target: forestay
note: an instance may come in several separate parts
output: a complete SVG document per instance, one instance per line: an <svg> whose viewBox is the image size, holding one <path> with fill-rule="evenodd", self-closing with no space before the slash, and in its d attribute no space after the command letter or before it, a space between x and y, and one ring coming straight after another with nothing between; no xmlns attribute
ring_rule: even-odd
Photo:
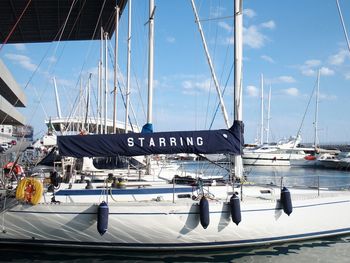
<svg viewBox="0 0 350 263"><path fill-rule="evenodd" d="M62 136L57 137L59 152L61 156L68 156L80 158L83 157L100 157L104 156L109 157L120 155L127 156L133 156L157 154L165 154L188 153L202 154L223 153L236 155L242 153L243 146L244 142L243 137L243 123L235 121L232 127L228 130L224 129L207 131L187 131L167 132L145 133L112 134L96 135L84 135Z"/></svg>

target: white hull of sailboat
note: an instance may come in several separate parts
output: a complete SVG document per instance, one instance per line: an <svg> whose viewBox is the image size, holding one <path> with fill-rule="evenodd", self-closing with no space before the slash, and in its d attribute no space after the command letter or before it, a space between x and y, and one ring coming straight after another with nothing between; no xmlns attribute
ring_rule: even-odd
<svg viewBox="0 0 350 263"><path fill-rule="evenodd" d="M293 213L288 217L280 207L277 200L252 199L248 197L241 202L242 220L238 226L232 222L230 215L230 209L226 201L209 201L210 217L210 224L206 230L200 224L199 206L197 201L187 200L179 200L174 203L168 201L130 202L109 202L108 231L102 237L97 230L97 216L98 204L90 203L42 203L35 206L23 204L18 204L10 207L1 214L3 221L3 230L0 234L0 242L9 244L14 243L67 247L142 250L173 250L200 249L250 246L271 243L299 240L350 233L350 193L338 192L327 193L327 197L317 197L317 191L308 190L303 194L313 195L310 199L300 198L297 191L291 191L293 198ZM321 196L326 194L321 192Z"/></svg>
<svg viewBox="0 0 350 263"><path fill-rule="evenodd" d="M304 155L297 154L277 153L244 153L243 157L242 155L244 165L268 166L290 166L291 162L291 160L296 160L303 159Z"/></svg>

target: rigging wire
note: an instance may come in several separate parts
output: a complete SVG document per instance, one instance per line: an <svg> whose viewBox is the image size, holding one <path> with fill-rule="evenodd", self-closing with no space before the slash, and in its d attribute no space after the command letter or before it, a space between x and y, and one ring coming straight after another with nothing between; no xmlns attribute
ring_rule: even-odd
<svg viewBox="0 0 350 263"><path fill-rule="evenodd" d="M339 3L339 1L337 0L336 1L339 14L343 29L347 44L349 51L350 53L350 44L349 39L347 33L346 27L344 22L341 10Z"/></svg>
<svg viewBox="0 0 350 263"><path fill-rule="evenodd" d="M213 80L211 77L210 86L208 90L208 97L206 111L205 119L205 123L204 128L207 128L207 123L209 111L209 107L210 103L211 93L213 81ZM214 48L214 54L213 59L215 60L216 49L217 45L216 46L217 41L218 31L218 26L216 26L215 34L215 38L214 43L215 43ZM210 22L210 30L211 28L212 22L211 24ZM220 8L220 5L222 4L219 4L218 8ZM221 83L220 81L219 83Z"/></svg>
<svg viewBox="0 0 350 263"><path fill-rule="evenodd" d="M29 0L27 3L27 4L23 10L20 16L17 20L15 24L12 28L11 30L5 39L0 48L0 53L3 47L8 41L9 39L12 35L17 26L21 19L24 14L31 3L32 0Z"/></svg>
<svg viewBox="0 0 350 263"><path fill-rule="evenodd" d="M233 71L234 63L234 61L231 66L231 68L229 72L228 78L227 79L223 90L222 95L224 95L228 84L228 82ZM216 117L216 115L220 107L220 103L219 102L214 113L211 123L209 127L209 129L210 131L212 127L215 119Z"/></svg>
<svg viewBox="0 0 350 263"><path fill-rule="evenodd" d="M316 81L311 94L309 98L309 100L304 113L302 119L301 123L298 129L297 134L296 136L298 137L300 135L302 127L304 123L305 117L306 119L306 114L308 110L311 103L312 98L315 93L317 86L317 79Z"/></svg>
<svg viewBox="0 0 350 263"><path fill-rule="evenodd" d="M79 75L78 73L78 78L75 85L75 90L79 84L79 82L86 64L87 63L87 59L90 55L92 43L90 43L87 54L86 55L83 63ZM98 26L100 23L102 12L104 8L106 1L107 0L104 0L97 20L95 26L93 34L91 38L92 41L95 37L97 30ZM74 111L74 107L78 107L78 105L77 104L79 95L78 95L75 100L71 111L68 117L67 121L69 122L75 114L76 112L76 108ZM70 127L70 123L69 126L67 127Z"/></svg>

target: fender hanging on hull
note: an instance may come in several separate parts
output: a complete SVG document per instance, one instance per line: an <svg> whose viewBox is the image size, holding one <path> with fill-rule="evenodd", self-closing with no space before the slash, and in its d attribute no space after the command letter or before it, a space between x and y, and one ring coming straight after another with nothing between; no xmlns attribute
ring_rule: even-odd
<svg viewBox="0 0 350 263"><path fill-rule="evenodd" d="M106 202L104 201L102 201L98 208L97 217L97 229L101 236L106 232L108 228L108 224L109 208Z"/></svg>
<svg viewBox="0 0 350 263"><path fill-rule="evenodd" d="M229 202L231 214L232 220L237 226L241 221L241 215L240 202L239 197L235 194L233 194L230 199L230 204Z"/></svg>
<svg viewBox="0 0 350 263"><path fill-rule="evenodd" d="M200 208L200 222L203 228L206 229L208 226L210 222L209 209L209 203L207 199L203 196L201 199L199 204Z"/></svg>
<svg viewBox="0 0 350 263"><path fill-rule="evenodd" d="M291 197L291 195L289 191L286 187L283 187L281 191L281 195L280 199L282 206L283 210L288 216L292 213L293 209Z"/></svg>

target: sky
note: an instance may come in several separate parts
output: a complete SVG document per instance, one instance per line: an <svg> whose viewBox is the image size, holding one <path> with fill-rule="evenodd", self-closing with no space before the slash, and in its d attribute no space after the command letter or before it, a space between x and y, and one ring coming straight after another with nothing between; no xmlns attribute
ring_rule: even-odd
<svg viewBox="0 0 350 263"><path fill-rule="evenodd" d="M243 4L244 12L243 47L243 120L245 124L245 141L252 144L259 136L261 117L261 74L264 78L264 122L267 123L267 103L269 90L271 86L270 127L269 142L296 135L300 131L304 143L313 142L314 136L315 96L314 92L318 69L321 73L319 81L320 89L317 133L320 143L350 143L350 119L349 115L350 81L350 56L337 8L336 0L306 0L245 0ZM220 109L215 116L218 100L192 8L190 0L179 0L175 1L155 0L155 32L153 121L154 131L199 130L226 128ZM27 107L19 110L26 116L27 124L34 126L35 137L39 137L47 131L43 120L57 116L52 77L56 78L63 116L71 115L73 106L79 96L80 78L85 88L90 72L92 76L93 101L96 100L97 80L97 67L100 45L100 41L77 41L73 42L60 42L5 45L0 52L0 56L18 83L24 90L28 100ZM225 89L224 99L231 123L233 114L233 0L195 0L196 5L221 89ZM131 120L141 126L146 122L147 92L147 59L148 39L147 32L148 0L134 0L132 4L131 71L131 104L136 117ZM120 69L118 79L125 94L126 69L127 7L120 20L118 64ZM348 34L350 34L350 1L339 0ZM119 91L117 103L118 120L125 121L125 111ZM113 87L113 67L109 64L109 88ZM109 116L112 117L112 94L110 94ZM114 35L109 44L109 50L113 53Z"/></svg>

